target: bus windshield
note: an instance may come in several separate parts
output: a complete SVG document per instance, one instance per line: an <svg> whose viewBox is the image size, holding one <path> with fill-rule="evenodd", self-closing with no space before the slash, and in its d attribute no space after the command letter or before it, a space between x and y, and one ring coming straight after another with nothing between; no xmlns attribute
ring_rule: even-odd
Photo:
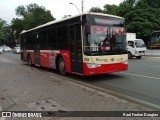
<svg viewBox="0 0 160 120"><path fill-rule="evenodd" d="M86 35L86 38L84 42L84 53L87 55L108 55L117 54L121 54L125 53L126 55L126 44L125 39L126 39L124 27L114 26L91 25L91 33Z"/></svg>
<svg viewBox="0 0 160 120"><path fill-rule="evenodd" d="M159 49L160 47L160 31L154 31L151 36L151 38L149 46L150 48Z"/></svg>

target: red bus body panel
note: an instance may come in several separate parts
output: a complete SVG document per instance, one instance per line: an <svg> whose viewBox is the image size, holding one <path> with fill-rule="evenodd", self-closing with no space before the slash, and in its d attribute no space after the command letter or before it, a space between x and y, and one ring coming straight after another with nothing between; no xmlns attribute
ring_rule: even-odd
<svg viewBox="0 0 160 120"><path fill-rule="evenodd" d="M128 70L128 65L123 63L108 64L104 64L99 67L95 68L88 68L86 63L83 64L84 68L84 74L85 76L92 75L101 74L105 74L115 72L123 71Z"/></svg>
<svg viewBox="0 0 160 120"><path fill-rule="evenodd" d="M128 70L128 64L124 64L123 62L111 64L101 64L101 66L99 67L94 68L90 68L86 65L88 64L86 63L81 64L83 65L83 72L84 70L83 74L77 73L71 71L71 65L70 54L69 50L58 50L58 52L56 52L49 50L45 50L41 52L40 53L40 66L46 67L47 68L56 69L56 61L58 57L58 56L62 56L64 59L66 66L66 72L69 73L77 74L83 76L87 76L99 74L105 74L115 72ZM26 52L26 54L31 56L32 62L32 64L35 64L35 60L34 53L35 52L30 51ZM24 58L23 50L21 53L21 59L22 61L26 61L28 60Z"/></svg>

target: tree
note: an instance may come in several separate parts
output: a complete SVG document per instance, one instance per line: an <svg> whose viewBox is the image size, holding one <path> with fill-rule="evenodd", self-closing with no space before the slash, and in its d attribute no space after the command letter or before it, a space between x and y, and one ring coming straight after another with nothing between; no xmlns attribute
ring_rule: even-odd
<svg viewBox="0 0 160 120"><path fill-rule="evenodd" d="M7 25L6 27L5 25L4 32L5 30L4 41L3 40L4 44L8 45L8 46L12 47L16 44L15 43L13 35L11 28L11 26Z"/></svg>
<svg viewBox="0 0 160 120"><path fill-rule="evenodd" d="M160 8L160 0L143 0L152 8Z"/></svg>
<svg viewBox="0 0 160 120"><path fill-rule="evenodd" d="M4 36L4 28L6 25L6 21L5 21L0 18L0 40L2 40Z"/></svg>
<svg viewBox="0 0 160 120"><path fill-rule="evenodd" d="M11 27L13 31L15 41L16 40L20 39L19 38L19 33L26 28L24 28L24 20L23 19L15 18L13 19L12 19L11 23Z"/></svg>
<svg viewBox="0 0 160 120"><path fill-rule="evenodd" d="M16 9L16 14L17 16L21 16L25 18L27 16L27 12L25 7L23 6L18 6Z"/></svg>
<svg viewBox="0 0 160 120"><path fill-rule="evenodd" d="M98 13L103 13L103 10L98 7L93 7L88 11Z"/></svg>
<svg viewBox="0 0 160 120"><path fill-rule="evenodd" d="M146 1L144 0L139 0L136 2L135 9L135 10L138 9L146 9L150 7Z"/></svg>
<svg viewBox="0 0 160 120"><path fill-rule="evenodd" d="M98 7L93 7L88 11L92 12L99 13L111 14L116 15L116 13L118 6L116 5L111 5L107 4L105 5L104 6L104 10L103 10Z"/></svg>
<svg viewBox="0 0 160 120"><path fill-rule="evenodd" d="M45 9L40 7L38 8L33 9L31 13L28 14L24 20L24 24L25 22L24 27L26 29L28 29L41 25L50 21L55 20L55 18L53 18L50 12L51 11L45 10L43 10Z"/></svg>
<svg viewBox="0 0 160 120"><path fill-rule="evenodd" d="M117 11L118 7L117 5L111 5L108 4L104 5L104 8L103 13L115 15L117 15Z"/></svg>
<svg viewBox="0 0 160 120"><path fill-rule="evenodd" d="M117 15L123 17L128 13L131 11L134 11L134 7L136 3L136 0L123 0L125 1L121 2L117 10Z"/></svg>
<svg viewBox="0 0 160 120"><path fill-rule="evenodd" d="M17 7L15 11L16 11L16 15L19 16L23 16L21 17L26 18L29 13L32 13L32 9L33 10L37 8L39 8L39 6L37 4L33 3L34 4L24 5L26 6L22 5Z"/></svg>
<svg viewBox="0 0 160 120"><path fill-rule="evenodd" d="M5 21L0 18L0 44L2 44L4 40L5 32L5 27L7 26L6 21Z"/></svg>
<svg viewBox="0 0 160 120"><path fill-rule="evenodd" d="M150 38L151 33L156 30L159 30L160 28L160 14L159 16L160 9L158 8L152 7L153 3L158 6L159 2L156 4L156 2L155 1L158 1L160 0L154 0L153 2L146 0L138 0L133 7L133 9L125 13L124 17L126 21L126 28L128 32L133 32L137 33L137 37L140 38L142 38L146 43L147 44Z"/></svg>
<svg viewBox="0 0 160 120"><path fill-rule="evenodd" d="M126 25L127 31L129 32L133 32L138 33L138 35L137 33L138 37L142 37L143 38L148 36L153 30L153 29L157 27L155 23L155 25L151 23L153 22L153 21L158 23L156 24L159 24L156 20L154 15L149 11L146 12L146 10L140 9L138 9L138 10L130 12L124 16L126 17L124 18L128 18ZM150 17L152 18L149 18Z"/></svg>
<svg viewBox="0 0 160 120"><path fill-rule="evenodd" d="M19 35L22 30L27 30L35 27L48 22L51 21L55 20L56 19L52 16L50 11L45 9L45 8L34 3L35 4L31 4L24 6L18 6L15 11L17 16L21 16L22 17L21 19L17 18L12 19L11 26L15 34L13 35L16 37L13 37L17 40L19 39Z"/></svg>
<svg viewBox="0 0 160 120"><path fill-rule="evenodd" d="M23 29L29 29L40 25L46 23L50 21L54 20L56 19L52 16L50 11L45 9L45 8L34 3L35 4L30 4L27 6L28 5L24 6L18 6L16 9L16 15L18 16L22 16L23 18L21 20L15 19L12 20L12 24L13 26L17 25L17 21L18 23L19 21L22 26L21 22L23 22ZM14 21L16 22L14 25Z"/></svg>

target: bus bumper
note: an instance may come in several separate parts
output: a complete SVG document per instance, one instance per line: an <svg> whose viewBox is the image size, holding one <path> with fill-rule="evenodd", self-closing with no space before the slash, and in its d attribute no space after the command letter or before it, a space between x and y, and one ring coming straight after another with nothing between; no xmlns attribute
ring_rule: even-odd
<svg viewBox="0 0 160 120"><path fill-rule="evenodd" d="M105 74L115 72L123 71L128 70L128 64L120 63L110 64L106 64L99 66L95 68L89 68L87 64L84 63L84 76L87 76L99 74Z"/></svg>

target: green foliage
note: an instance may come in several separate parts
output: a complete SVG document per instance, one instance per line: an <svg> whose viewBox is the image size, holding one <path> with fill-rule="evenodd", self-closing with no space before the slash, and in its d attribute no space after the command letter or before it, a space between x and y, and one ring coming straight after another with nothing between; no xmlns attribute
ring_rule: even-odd
<svg viewBox="0 0 160 120"><path fill-rule="evenodd" d="M30 29L32 28L48 22L56 19L52 16L50 11L45 9L44 7L39 6L36 4L30 4L27 6L18 6L16 10L16 15L24 17L21 19L14 19L12 20L12 24L13 28L26 29L24 30ZM19 27L22 25L24 27ZM19 22L21 23L18 23Z"/></svg>
<svg viewBox="0 0 160 120"><path fill-rule="evenodd" d="M124 15L124 16L126 20L126 28L128 32L133 32L137 33L137 37L140 38L144 39L147 44L150 38L150 36L153 31L158 30L160 29L160 14L159 16L160 9L152 8L152 7L148 5L148 3L143 0L139 0L134 7L134 10L132 11L130 11Z"/></svg>
<svg viewBox="0 0 160 120"><path fill-rule="evenodd" d="M0 43L1 45L4 39L5 33L5 28L7 25L6 26L6 21L5 21L0 18Z"/></svg>
<svg viewBox="0 0 160 120"><path fill-rule="evenodd" d="M16 19L12 19L11 24L12 29L15 35L14 38L17 39L19 38L19 34L23 29L24 31L24 20L22 19L14 18Z"/></svg>
<svg viewBox="0 0 160 120"><path fill-rule="evenodd" d="M117 13L118 6L116 5L111 5L108 4L104 5L104 8L103 13L109 14L116 15Z"/></svg>
<svg viewBox="0 0 160 120"><path fill-rule="evenodd" d="M11 30L10 26L6 24L6 21L5 21L0 18L0 45L7 44L7 45L11 45L11 43L13 42L12 33L11 35Z"/></svg>
<svg viewBox="0 0 160 120"><path fill-rule="evenodd" d="M2 40L4 36L4 27L6 26L6 22L0 18L0 40Z"/></svg>
<svg viewBox="0 0 160 120"><path fill-rule="evenodd" d="M44 9L42 8L37 8L33 10L32 9L32 13L29 13L24 20L24 24L25 22L24 27L25 29L29 29L43 24L48 22L54 20L54 19L51 15L50 11L44 11Z"/></svg>
<svg viewBox="0 0 160 120"><path fill-rule="evenodd" d="M27 16L27 12L25 7L23 6L18 6L16 9L16 14L17 16L21 16L25 18Z"/></svg>
<svg viewBox="0 0 160 120"><path fill-rule="evenodd" d="M117 15L122 17L126 16L124 15L129 12L134 10L134 6L136 1L134 0L126 0L121 3L120 4L117 10Z"/></svg>
<svg viewBox="0 0 160 120"><path fill-rule="evenodd" d="M98 7L93 7L88 11L98 13L103 13L103 10Z"/></svg>
<svg viewBox="0 0 160 120"><path fill-rule="evenodd" d="M160 8L160 0L144 0L148 5L149 6L153 8Z"/></svg>
<svg viewBox="0 0 160 120"><path fill-rule="evenodd" d="M18 6L16 9L16 14L17 16L21 16L22 17L21 19L17 18L12 19L11 26L14 31L16 31L15 38L16 39L20 38L19 37L19 33L23 30L27 30L43 24L54 20L56 19L52 16L50 11L45 9L44 7L40 6L39 6L36 4L28 4L30 5L22 6Z"/></svg>
<svg viewBox="0 0 160 120"><path fill-rule="evenodd" d="M32 4L27 5L23 6L23 5L17 7L15 11L16 11L16 15L19 16L23 16L21 17L26 18L29 13L32 13L33 10L37 8L38 8L40 7L36 4L34 3ZM44 7L44 9L45 9L45 8Z"/></svg>
<svg viewBox="0 0 160 120"><path fill-rule="evenodd" d="M136 3L135 8L134 6L135 10L138 9L146 9L150 7L146 1L144 0L138 0Z"/></svg>

